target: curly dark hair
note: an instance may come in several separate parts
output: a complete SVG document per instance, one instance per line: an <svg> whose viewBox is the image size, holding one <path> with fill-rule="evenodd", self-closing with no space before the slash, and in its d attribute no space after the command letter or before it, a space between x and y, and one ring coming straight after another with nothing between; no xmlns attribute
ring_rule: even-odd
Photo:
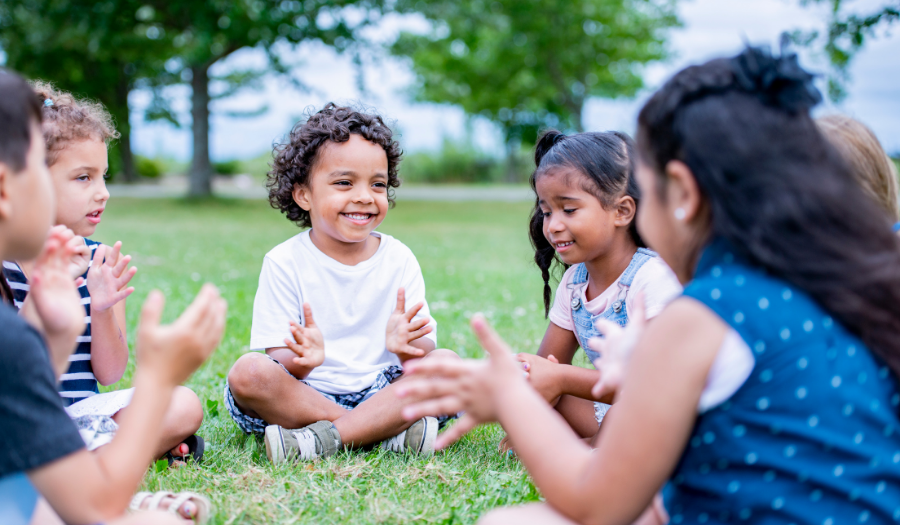
<svg viewBox="0 0 900 525"><path fill-rule="evenodd" d="M267 176L266 186L269 192L269 204L283 213L293 222L302 227L311 227L309 212L301 208L292 198L295 185L307 185L320 148L329 141L338 143L348 141L351 134L359 135L369 141L382 147L387 155L388 167L388 200L391 207L395 204L393 188L399 187L401 182L398 176L398 167L402 154L399 143L393 139L393 133L380 115L369 113L350 107L339 106L329 102L323 109L309 116L306 121L297 123L290 133L288 141L275 146L273 162Z"/></svg>

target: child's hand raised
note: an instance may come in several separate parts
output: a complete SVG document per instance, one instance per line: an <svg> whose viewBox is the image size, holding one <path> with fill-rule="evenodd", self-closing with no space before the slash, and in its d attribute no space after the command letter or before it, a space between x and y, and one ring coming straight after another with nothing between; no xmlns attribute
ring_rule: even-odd
<svg viewBox="0 0 900 525"><path fill-rule="evenodd" d="M558 399L562 394L559 383L555 373L558 368L559 361L552 355L547 358L532 354L526 353L519 353L516 357L521 363L526 376L534 389L549 403L554 405Z"/></svg>
<svg viewBox="0 0 900 525"><path fill-rule="evenodd" d="M435 444L435 449L442 449L456 441L479 424L496 421L503 394L510 392L514 383L525 381L521 366L507 345L489 325L482 315L478 314L472 317L471 325L481 345L489 355L489 361L432 358L410 362L404 368L405 380L397 383L397 395L415 401L403 409L403 417L410 422L434 414L453 414L463 411L467 412L455 425L439 436Z"/></svg>
<svg viewBox="0 0 900 525"><path fill-rule="evenodd" d="M636 343L646 327L646 312L643 292L636 295L628 323L624 329L616 323L603 319L595 323L596 328L603 334L603 338L592 338L587 342L591 348L600 354L601 358L594 361L594 365L600 373L600 379L591 391L597 400L609 394L614 394L619 390L624 375L627 362Z"/></svg>
<svg viewBox="0 0 900 525"><path fill-rule="evenodd" d="M205 361L217 346L224 332L227 304L213 284L205 284L194 300L175 322L167 325L160 324L164 303L164 295L157 290L152 291L143 306L137 335L136 348L139 374L149 373L169 386L173 387L182 383Z"/></svg>
<svg viewBox="0 0 900 525"><path fill-rule="evenodd" d="M72 347L67 349L70 353L74 348L74 338L83 332L85 313L77 287L81 280L74 281L71 272L71 261L78 255L78 245L84 246L84 242L69 229L63 226L58 226L51 229L43 249L36 262L32 274L29 293L26 300L26 304L30 303L46 336L50 339L60 336L72 338Z"/></svg>
<svg viewBox="0 0 900 525"><path fill-rule="evenodd" d="M97 311L104 311L123 300L133 292L135 288L127 286L137 271L135 267L127 267L132 257L128 255L120 256L121 242L119 241L111 248L105 245L97 246L87 277L87 285L91 298L91 309Z"/></svg>
<svg viewBox="0 0 900 525"><path fill-rule="evenodd" d="M76 279L82 276L88 270L90 261L90 249L85 243L83 237L72 234L71 238L66 242L66 249L70 255L69 262L69 272L72 278ZM56 230L69 230L65 225L58 225L51 228L51 233Z"/></svg>
<svg viewBox="0 0 900 525"><path fill-rule="evenodd" d="M284 341L287 347L298 356L292 359L295 364L310 369L320 366L324 362L325 352L324 337L314 321L311 307L308 302L303 304L305 327L294 321L289 322L293 340L286 337Z"/></svg>
<svg viewBox="0 0 900 525"><path fill-rule="evenodd" d="M427 318L413 320L425 304L420 302L407 311L405 309L405 289L401 287L398 291L396 308L388 320L386 331L386 348L391 352L398 355L402 361L409 358L425 356L425 351L410 345L409 343L424 336L433 330Z"/></svg>

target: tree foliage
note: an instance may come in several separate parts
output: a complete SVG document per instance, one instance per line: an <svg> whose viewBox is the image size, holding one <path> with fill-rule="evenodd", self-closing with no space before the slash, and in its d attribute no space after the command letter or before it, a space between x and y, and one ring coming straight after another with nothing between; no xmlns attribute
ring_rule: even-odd
<svg viewBox="0 0 900 525"><path fill-rule="evenodd" d="M508 143L533 143L540 127L556 127L571 130L582 130L581 114L586 100L591 97L611 98L634 95L642 86L642 65L667 57L665 39L667 30L678 24L672 0L575 0L564 2L537 0L526 2L507 0L401 1L399 8L423 13L432 23L433 30L427 35L403 33L392 47L394 55L409 57L418 81L413 91L420 100L460 105L469 114L487 117L501 126Z"/></svg>
<svg viewBox="0 0 900 525"><path fill-rule="evenodd" d="M888 27L900 20L900 0L888 0L881 6L866 14L846 12L847 0L801 0L801 4L827 4L830 10L831 16L824 35L819 31L804 32L796 31L792 36L795 42L808 46L820 42L833 69L828 78L828 97L835 101L839 101L846 97L845 85L849 79L849 67L854 56L863 48L865 41L874 37L877 29Z"/></svg>

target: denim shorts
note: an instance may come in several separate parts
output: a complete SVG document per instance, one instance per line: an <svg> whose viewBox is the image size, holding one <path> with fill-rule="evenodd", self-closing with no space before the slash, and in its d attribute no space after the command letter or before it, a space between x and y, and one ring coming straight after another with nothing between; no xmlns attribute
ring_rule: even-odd
<svg viewBox="0 0 900 525"><path fill-rule="evenodd" d="M374 383L369 387L360 391L346 394L333 394L316 390L324 397L342 407L350 411L402 376L402 366L390 365L381 370ZM235 422L247 434L264 433L268 423L262 419L249 416L243 413L237 406L227 381L224 390L224 403L229 413ZM442 428L451 418L443 416L437 418ZM285 372L294 377L282 364L270 356L263 354L279 365ZM300 380L301 382L310 386L306 381Z"/></svg>

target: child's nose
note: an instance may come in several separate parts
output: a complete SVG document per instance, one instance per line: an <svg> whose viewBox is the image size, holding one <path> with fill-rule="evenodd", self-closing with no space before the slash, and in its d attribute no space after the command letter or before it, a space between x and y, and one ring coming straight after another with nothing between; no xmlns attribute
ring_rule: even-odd
<svg viewBox="0 0 900 525"><path fill-rule="evenodd" d="M354 202L365 204L368 204L374 202L374 197L371 192L367 188L363 188L356 192L355 193L354 198Z"/></svg>
<svg viewBox="0 0 900 525"><path fill-rule="evenodd" d="M97 192L95 196L95 199L100 202L104 202L108 200L110 196L109 192L104 179L100 177L99 182L99 187Z"/></svg>

